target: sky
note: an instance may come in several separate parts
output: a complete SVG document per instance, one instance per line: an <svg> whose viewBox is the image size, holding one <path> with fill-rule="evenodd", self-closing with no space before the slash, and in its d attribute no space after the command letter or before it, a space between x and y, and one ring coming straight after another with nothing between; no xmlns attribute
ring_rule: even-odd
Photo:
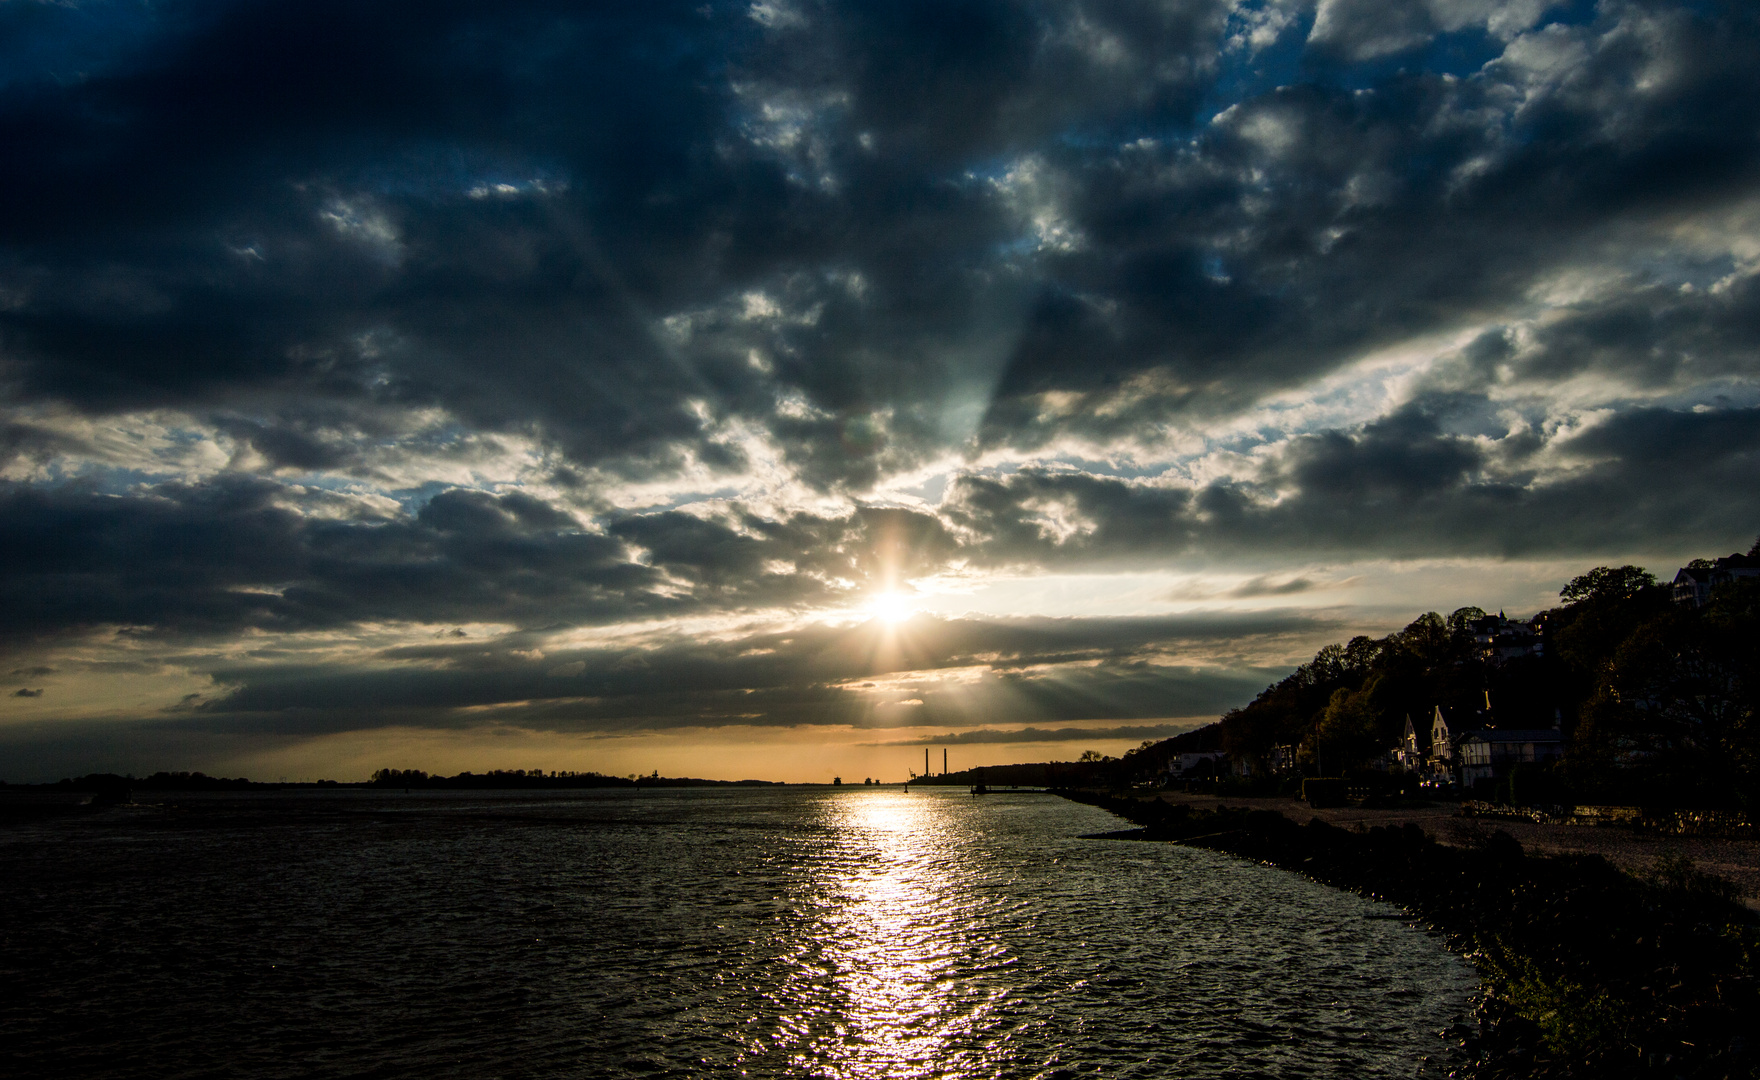
<svg viewBox="0 0 1760 1080"><path fill-rule="evenodd" d="M375 768L529 768L798 781L900 780L946 747L951 767L1112 753L1210 721L1331 642L1468 605L1530 616L1588 567L1637 563L1666 578L1687 559L1746 551L1760 528L1760 17L1750 3L1505 0L958 0L554 3L547 0L0 0L0 780L183 768L263 779L363 779Z"/></svg>

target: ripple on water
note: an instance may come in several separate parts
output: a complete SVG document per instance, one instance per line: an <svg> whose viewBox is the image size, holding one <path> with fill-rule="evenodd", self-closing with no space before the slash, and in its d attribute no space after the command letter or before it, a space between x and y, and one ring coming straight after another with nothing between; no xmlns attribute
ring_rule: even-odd
<svg viewBox="0 0 1760 1080"><path fill-rule="evenodd" d="M1395 921L1363 921L1365 902L1294 876L1196 849L1078 839L1114 824L1102 811L1049 796L884 790L784 789L525 795L354 792L174 797L96 817L0 832L0 979L31 991L0 1006L0 1054L10 1075L290 1077L352 1075L635 1077L719 1073L798 1077L1338 1077L1443 1075L1444 1046L1431 1033L1463 1014L1475 982L1470 969L1421 932Z"/></svg>

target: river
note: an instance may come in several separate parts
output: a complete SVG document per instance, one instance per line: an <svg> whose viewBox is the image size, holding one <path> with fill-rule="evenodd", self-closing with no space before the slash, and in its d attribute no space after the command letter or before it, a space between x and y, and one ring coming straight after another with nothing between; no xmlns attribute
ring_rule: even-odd
<svg viewBox="0 0 1760 1080"><path fill-rule="evenodd" d="M1438 1031L1466 1015L1476 976L1434 937L1385 915L1391 910L1283 872L1190 847L1081 838L1123 826L1108 813L1048 795L854 787L476 793L363 790L137 795L134 803L95 815L0 829L0 979L15 989L0 1006L0 1070L15 1077L583 1077L722 1076L858 1078L1103 1077L1401 1077L1445 1075L1453 1060Z"/></svg>

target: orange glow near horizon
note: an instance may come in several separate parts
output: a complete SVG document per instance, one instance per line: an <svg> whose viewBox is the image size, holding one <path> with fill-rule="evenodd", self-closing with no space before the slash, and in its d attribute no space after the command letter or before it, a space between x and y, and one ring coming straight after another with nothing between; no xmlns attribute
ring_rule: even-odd
<svg viewBox="0 0 1760 1080"><path fill-rule="evenodd" d="M319 736L275 748L209 745L209 754L192 765L210 774L264 779L364 781L379 767L414 768L441 775L515 768L586 771L618 776L659 772L664 776L729 780L752 779L793 783L828 783L835 777L859 786L867 777L883 783L900 783L922 768L923 747L931 746L935 772L939 772L946 728L866 728L829 727L812 729L737 727L718 729L689 728L609 736L508 729L451 731L393 728ZM1098 737L1091 740L951 744L949 766L955 771L978 766L1074 759L1088 749L1117 757L1141 740ZM1179 723L1196 726L1202 718L1179 718Z"/></svg>

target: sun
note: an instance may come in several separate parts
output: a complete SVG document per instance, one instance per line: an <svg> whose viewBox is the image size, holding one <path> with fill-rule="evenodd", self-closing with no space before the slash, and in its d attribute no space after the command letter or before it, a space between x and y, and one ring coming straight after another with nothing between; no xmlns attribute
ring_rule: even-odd
<svg viewBox="0 0 1760 1080"><path fill-rule="evenodd" d="M916 614L915 608L911 606L909 598L903 594L895 592L886 592L875 595L869 602L867 608L872 617L891 623L901 622Z"/></svg>

